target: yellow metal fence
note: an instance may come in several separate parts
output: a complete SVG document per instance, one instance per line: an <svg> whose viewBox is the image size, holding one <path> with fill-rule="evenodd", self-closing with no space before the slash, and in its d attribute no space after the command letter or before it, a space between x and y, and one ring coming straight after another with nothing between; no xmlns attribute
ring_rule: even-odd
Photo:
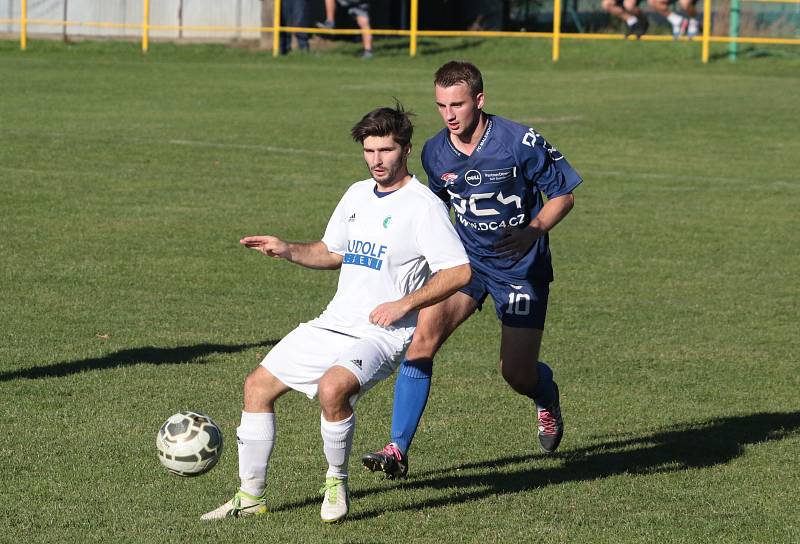
<svg viewBox="0 0 800 544"><path fill-rule="evenodd" d="M200 25L150 25L150 0L143 0L142 23L83 22L43 19L27 19L27 0L21 0L20 19L0 19L0 23L8 23L19 26L19 40L21 50L27 49L28 25L43 25L67 27L82 27L136 29L140 31L142 51L146 53L149 47L150 31L178 31L191 30L213 32L247 32L272 33L274 57L279 54L279 38L281 33L306 32L320 34L343 35L356 35L361 33L361 29L329 29L281 26L277 24L269 27L249 27ZM400 36L409 38L409 56L417 56L418 39L422 37L498 37L524 39L548 39L552 41L552 61L557 62L560 56L560 40L614 40L635 39L616 34L561 33L562 0L553 0L553 27L551 32L501 31L454 31L422 30L418 28L419 0L410 0L410 30L372 29L371 34L381 36ZM716 36L711 36L711 0L703 0L703 34L697 41L701 44L701 58L703 63L708 63L710 43L734 43L800 45L800 39ZM670 35L645 35L639 39L649 41L674 41ZM751 2L800 4L800 0L746 0ZM274 0L274 14L281 14L281 0Z"/></svg>

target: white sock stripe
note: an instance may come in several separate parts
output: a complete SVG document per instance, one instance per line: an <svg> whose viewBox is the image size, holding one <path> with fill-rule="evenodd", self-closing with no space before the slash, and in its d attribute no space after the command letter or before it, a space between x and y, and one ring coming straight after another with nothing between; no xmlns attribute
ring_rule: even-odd
<svg viewBox="0 0 800 544"><path fill-rule="evenodd" d="M237 430L237 437L242 439L251 440L255 440L274 441L276 427L274 413L254 413L242 412L241 423Z"/></svg>
<svg viewBox="0 0 800 544"><path fill-rule="evenodd" d="M330 428L345 428L350 426L355 420L355 413L352 413L349 417L343 420L332 422L326 420L322 414L320 415L321 424Z"/></svg>
<svg viewBox="0 0 800 544"><path fill-rule="evenodd" d="M273 442L274 440L274 429L255 429L239 426L236 430L237 438L244 440L249 440Z"/></svg>
<svg viewBox="0 0 800 544"><path fill-rule="evenodd" d="M272 422L274 422L275 417L275 413L263 412L251 412L241 411L241 420L242 424L248 423L261 424Z"/></svg>
<svg viewBox="0 0 800 544"><path fill-rule="evenodd" d="M332 443L343 444L346 440L348 435L355 424L355 412L352 415L344 420L336 422L329 422L321 414L321 432L323 439Z"/></svg>

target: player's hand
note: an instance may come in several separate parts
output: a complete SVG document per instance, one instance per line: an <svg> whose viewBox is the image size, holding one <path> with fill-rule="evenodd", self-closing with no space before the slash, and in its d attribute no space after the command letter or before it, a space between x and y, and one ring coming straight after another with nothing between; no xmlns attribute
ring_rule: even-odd
<svg viewBox="0 0 800 544"><path fill-rule="evenodd" d="M239 242L247 247L258 251L267 256L291 260L291 254L289 244L278 238L273 236L248 236L241 239Z"/></svg>
<svg viewBox="0 0 800 544"><path fill-rule="evenodd" d="M510 228L505 230L500 241L495 244L494 248L498 256L518 260L528 252L537 239L544 235L545 231L529 225L523 228Z"/></svg>
<svg viewBox="0 0 800 544"><path fill-rule="evenodd" d="M387 328L405 316L409 310L401 301L393 301L380 304L370 313L369 318L370 322L381 327Z"/></svg>

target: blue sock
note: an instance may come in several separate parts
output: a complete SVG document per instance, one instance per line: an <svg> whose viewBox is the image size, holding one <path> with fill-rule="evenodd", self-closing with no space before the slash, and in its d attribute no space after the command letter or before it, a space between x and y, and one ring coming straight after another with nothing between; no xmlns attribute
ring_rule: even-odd
<svg viewBox="0 0 800 544"><path fill-rule="evenodd" d="M404 360L401 365L395 382L391 440L405 454L408 450L415 434L426 405L429 393L432 373L432 359L423 358L412 360Z"/></svg>
<svg viewBox="0 0 800 544"><path fill-rule="evenodd" d="M540 361L537 363L538 375L538 382L535 388L528 396L533 399L538 408L549 408L555 401L555 390L553 386L553 374L552 369L545 363Z"/></svg>

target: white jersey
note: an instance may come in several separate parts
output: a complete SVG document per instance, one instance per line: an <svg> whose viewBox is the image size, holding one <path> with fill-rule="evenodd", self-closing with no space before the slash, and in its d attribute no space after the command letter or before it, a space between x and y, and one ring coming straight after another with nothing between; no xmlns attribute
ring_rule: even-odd
<svg viewBox="0 0 800 544"><path fill-rule="evenodd" d="M376 181L369 179L354 183L343 196L330 219L322 239L329 251L344 256L336 294L323 313L309 324L355 336L380 328L369 322L369 315L379 304L397 300L421 287L433 272L469 263L468 258L451 222L444 203L415 178L399 189L381 197L375 194ZM409 340L416 325L418 311L412 311L390 328L393 333Z"/></svg>

